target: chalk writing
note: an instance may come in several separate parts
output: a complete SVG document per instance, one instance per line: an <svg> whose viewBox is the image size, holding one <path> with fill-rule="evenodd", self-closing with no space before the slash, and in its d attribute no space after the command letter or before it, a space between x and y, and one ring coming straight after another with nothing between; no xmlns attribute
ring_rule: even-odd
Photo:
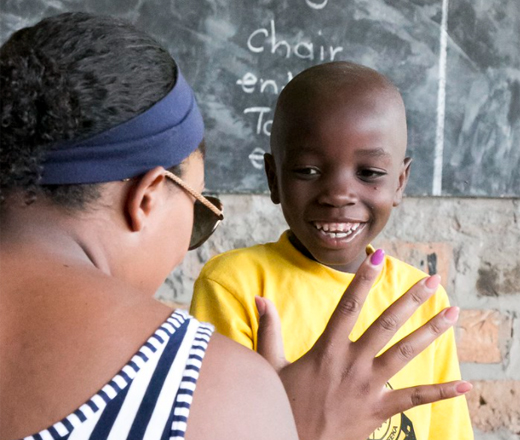
<svg viewBox="0 0 520 440"><path fill-rule="evenodd" d="M316 44L311 41L300 41L293 44L284 39L277 38L275 20L270 20L270 29L264 28L257 29L251 33L247 41L247 46L250 51L254 53L262 53L267 47L271 54L275 54L289 58L294 55L296 57L313 61L318 58L321 61L333 61L338 53L343 51L343 47L330 45Z"/></svg>
<svg viewBox="0 0 520 440"><path fill-rule="evenodd" d="M275 19L270 19L268 25L254 29L249 35L245 43L248 50L252 53L262 57L273 57L284 60L298 60L307 61L305 68L309 63L333 61L344 50L342 46L329 44L321 29L316 34L306 33L291 37L286 35L277 28L277 23ZM236 84L245 95L258 97L259 101L243 109L244 116L251 121L254 128L253 133L258 136L270 136L273 116L272 96L278 96L286 85L293 77L293 72L287 71L286 79L271 71L265 76L258 72L247 71L236 80ZM263 156L266 152L261 148L255 148L248 157L254 169L263 169ZM321 10L328 4L328 0L305 0L307 6L315 10Z"/></svg>
<svg viewBox="0 0 520 440"><path fill-rule="evenodd" d="M271 107L252 107L244 109L244 114L251 113L258 113L257 122L257 127L256 134L264 134L268 136L270 135L270 128L272 124L272 120L268 120L263 123L263 118L264 114L271 111Z"/></svg>
<svg viewBox="0 0 520 440"><path fill-rule="evenodd" d="M313 9L320 10L318 9L322 9L327 5L328 1L329 0L324 0L321 2L317 2L309 0L306 0L306 4Z"/></svg>
<svg viewBox="0 0 520 440"><path fill-rule="evenodd" d="M264 168L264 158L265 150L262 150L264 149L256 147L249 156L249 158L254 168L261 170Z"/></svg>
<svg viewBox="0 0 520 440"><path fill-rule="evenodd" d="M276 95L283 89L284 85L280 85L276 80L259 78L254 74L248 71L244 76L236 81L237 85L241 86L243 92L246 93L251 94L255 92L265 93L270 92ZM293 76L292 72L288 71L287 74L287 83L292 80Z"/></svg>

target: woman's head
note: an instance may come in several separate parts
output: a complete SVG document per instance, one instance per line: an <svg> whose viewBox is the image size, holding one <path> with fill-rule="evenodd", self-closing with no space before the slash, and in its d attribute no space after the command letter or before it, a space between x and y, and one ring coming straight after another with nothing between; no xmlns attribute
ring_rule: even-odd
<svg viewBox="0 0 520 440"><path fill-rule="evenodd" d="M1 160L0 195L2 199L14 192L23 192L27 201L45 195L58 204L70 208L81 208L99 197L99 185L38 185L42 172L42 160L46 152L57 143L74 139L87 138L124 122L141 113L165 96L177 80L176 64L168 52L150 37L126 22L111 17L95 16L84 13L68 13L42 20L34 26L15 32L0 50L0 86L2 91L1 112Z"/></svg>
<svg viewBox="0 0 520 440"><path fill-rule="evenodd" d="M2 101L1 106L1 146L0 160L3 171L0 176L0 215L12 218L14 210L20 211L18 224L32 221L29 214L40 216L42 209L66 208L63 215L58 214L69 226L82 234L82 242L91 241L93 246L106 252L101 258L112 262L111 272L148 291L162 281L172 267L180 262L189 245L194 213L194 193L181 188L184 181L199 192L203 186L203 123L193 92L180 73L169 53L150 37L123 21L81 13L74 13L48 18L33 26L16 32L0 49ZM166 169L182 177L183 181L172 182ZM20 195L28 206L18 209ZM70 212L82 214L68 219Z"/></svg>

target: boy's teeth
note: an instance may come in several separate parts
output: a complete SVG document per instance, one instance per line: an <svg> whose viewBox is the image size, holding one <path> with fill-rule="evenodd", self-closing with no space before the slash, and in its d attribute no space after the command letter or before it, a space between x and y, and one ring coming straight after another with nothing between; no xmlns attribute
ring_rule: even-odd
<svg viewBox="0 0 520 440"><path fill-rule="evenodd" d="M315 222L314 225L318 230L329 233L331 235L335 238L342 238L357 230L361 223L331 223Z"/></svg>
<svg viewBox="0 0 520 440"><path fill-rule="evenodd" d="M339 232L335 233L333 232L328 234L331 235L332 238L344 238L348 236L352 232L343 233L345 232Z"/></svg>

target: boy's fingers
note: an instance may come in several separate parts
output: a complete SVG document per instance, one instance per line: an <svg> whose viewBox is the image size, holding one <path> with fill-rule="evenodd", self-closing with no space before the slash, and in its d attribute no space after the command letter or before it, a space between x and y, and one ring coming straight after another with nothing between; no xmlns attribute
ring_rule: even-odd
<svg viewBox="0 0 520 440"><path fill-rule="evenodd" d="M384 257L384 250L378 249L368 257L364 261L356 273L354 278L344 293L331 317L325 331L317 342L336 346L347 340L354 326L364 302L373 284L377 278L381 270Z"/></svg>
<svg viewBox="0 0 520 440"><path fill-rule="evenodd" d="M439 313L422 326L409 335L399 341L374 360L374 367L381 372L382 377L389 378L393 376L407 364L412 359L426 348L437 338L457 322L459 311L458 307L449 307Z"/></svg>
<svg viewBox="0 0 520 440"><path fill-rule="evenodd" d="M278 372L288 364L285 355L281 330L281 322L276 308L272 302L268 299L256 296L255 301L260 318L257 339L257 352L261 355L271 364L274 369Z"/></svg>
<svg viewBox="0 0 520 440"><path fill-rule="evenodd" d="M401 413L414 407L456 397L468 393L472 388L472 384L465 381L454 381L441 384L419 386L396 390L389 391L386 397L386 403L389 405L385 407L385 417L387 419L398 413Z"/></svg>
<svg viewBox="0 0 520 440"><path fill-rule="evenodd" d="M363 346L363 353L372 358L376 356L392 338L398 330L412 315L415 311L435 293L440 282L440 278L437 274L418 282L410 289L383 312L379 317L363 334L356 342L356 345Z"/></svg>

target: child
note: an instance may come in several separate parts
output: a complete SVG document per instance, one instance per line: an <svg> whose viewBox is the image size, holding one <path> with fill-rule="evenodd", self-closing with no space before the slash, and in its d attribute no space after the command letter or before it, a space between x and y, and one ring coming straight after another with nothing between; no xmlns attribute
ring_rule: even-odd
<svg viewBox="0 0 520 440"><path fill-rule="evenodd" d="M409 174L411 159L405 157L407 138L405 110L400 93L385 77L367 67L345 62L335 62L312 67L294 78L281 93L276 109L271 136L271 153L264 157L272 202L280 205L290 229L276 242L231 251L210 259L196 283L191 312L199 319L214 323L218 331L252 349L257 349L258 314L255 305L255 294L270 299L279 311L287 360L295 361L310 349L323 331L342 294L368 252L373 252L370 244L387 223L392 208L400 203ZM417 407L387 421L369 438L384 440L395 439L465 440L473 438L465 398L458 398ZM450 330L439 338L390 380L389 387L404 388L422 384L446 382L460 378L453 331ZM366 301L350 338L355 341L385 309L419 280L425 277L424 273L392 257L387 257L382 271ZM447 295L442 287L396 334L389 346L415 330L448 305Z"/></svg>

